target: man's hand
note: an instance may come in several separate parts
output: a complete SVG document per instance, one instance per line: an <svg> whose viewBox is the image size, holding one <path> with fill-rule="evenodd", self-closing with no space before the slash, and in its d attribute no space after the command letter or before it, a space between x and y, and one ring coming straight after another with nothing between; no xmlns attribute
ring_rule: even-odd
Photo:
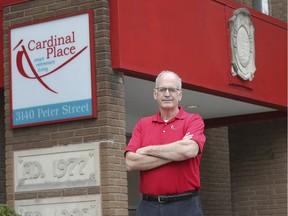
<svg viewBox="0 0 288 216"><path fill-rule="evenodd" d="M191 140L189 139L193 138L194 135L192 133L191 135L189 131L188 134L187 132L183 138L184 141L184 139Z"/></svg>

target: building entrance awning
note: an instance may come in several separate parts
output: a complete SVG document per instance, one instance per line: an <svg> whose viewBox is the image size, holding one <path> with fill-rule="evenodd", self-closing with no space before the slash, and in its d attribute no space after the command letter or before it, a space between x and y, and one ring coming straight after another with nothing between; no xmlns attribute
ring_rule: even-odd
<svg viewBox="0 0 288 216"><path fill-rule="evenodd" d="M260 13L250 8L251 20L255 29L255 53L256 71L252 81L233 76L231 66L232 53L230 43L230 30L229 21L235 11L242 5L228 1L194 1L186 0L179 4L175 4L174 0L144 1L125 0L110 1L112 65L114 69L122 70L128 75L145 79L153 78L162 70L172 70L179 74L186 88L206 93L281 110L286 110L287 106L287 39L287 28L285 23L281 21ZM247 42L238 47L239 55L243 52L249 52L249 36L238 39ZM241 35L245 37L245 31L239 31Z"/></svg>

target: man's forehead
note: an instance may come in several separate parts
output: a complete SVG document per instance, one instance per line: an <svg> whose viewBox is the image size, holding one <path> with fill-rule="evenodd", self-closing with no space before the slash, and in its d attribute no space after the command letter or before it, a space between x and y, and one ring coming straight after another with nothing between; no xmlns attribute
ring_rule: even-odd
<svg viewBox="0 0 288 216"><path fill-rule="evenodd" d="M173 82L177 82L177 78L174 74L168 73L167 74L163 74L159 79L159 82L165 82L169 81Z"/></svg>

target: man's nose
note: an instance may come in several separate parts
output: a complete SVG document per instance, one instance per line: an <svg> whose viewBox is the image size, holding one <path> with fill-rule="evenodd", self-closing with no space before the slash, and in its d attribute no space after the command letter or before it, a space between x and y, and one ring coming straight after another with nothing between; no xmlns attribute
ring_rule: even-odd
<svg viewBox="0 0 288 216"><path fill-rule="evenodd" d="M165 96L170 96L171 93L170 92L168 88L167 88L165 92Z"/></svg>

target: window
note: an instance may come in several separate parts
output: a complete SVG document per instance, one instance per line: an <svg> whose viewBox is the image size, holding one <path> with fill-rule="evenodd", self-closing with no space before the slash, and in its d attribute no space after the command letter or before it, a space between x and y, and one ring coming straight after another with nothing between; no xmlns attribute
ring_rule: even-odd
<svg viewBox="0 0 288 216"><path fill-rule="evenodd" d="M233 0L236 2L242 4L246 6L254 9L263 13L264 14L271 16L282 21L287 22L287 0L276 0L278 1L272 0Z"/></svg>
<svg viewBox="0 0 288 216"><path fill-rule="evenodd" d="M252 7L256 10L260 11L265 14L268 15L270 14L269 5L269 0L253 0L252 3Z"/></svg>
<svg viewBox="0 0 288 216"><path fill-rule="evenodd" d="M234 0L234 1L244 5L248 7L250 7L267 15L271 15L270 11L271 9L270 0Z"/></svg>

